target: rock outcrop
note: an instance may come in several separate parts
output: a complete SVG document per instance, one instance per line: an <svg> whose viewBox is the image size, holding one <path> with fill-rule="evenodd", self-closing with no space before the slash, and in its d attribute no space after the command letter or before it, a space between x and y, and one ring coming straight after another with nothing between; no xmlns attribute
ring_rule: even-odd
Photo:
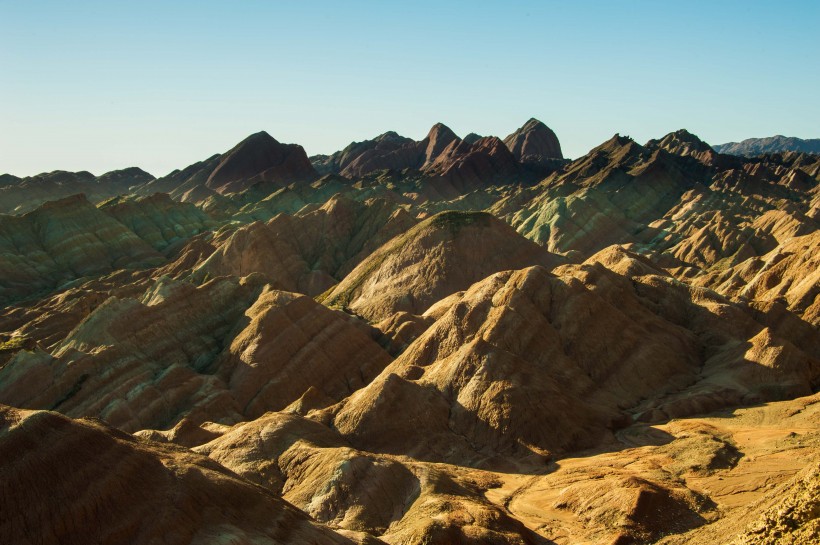
<svg viewBox="0 0 820 545"><path fill-rule="evenodd" d="M520 128L506 137L504 143L518 161L527 164L550 165L552 159L563 159L561 148L557 137L554 132L541 121L531 118Z"/></svg>

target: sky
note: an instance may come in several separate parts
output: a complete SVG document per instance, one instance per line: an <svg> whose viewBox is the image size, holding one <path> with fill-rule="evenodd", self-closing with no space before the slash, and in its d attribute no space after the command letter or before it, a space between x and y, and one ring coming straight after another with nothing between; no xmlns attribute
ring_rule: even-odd
<svg viewBox="0 0 820 545"><path fill-rule="evenodd" d="M820 138L820 5L819 1L519 1L273 1L119 2L0 0L0 172L23 176L54 170L88 170L96 174L136 165L158 176L227 150L249 134L264 130L282 142L303 144L308 154L329 153L390 130L421 140L435 122L443 122L457 133L506 136L534 116L550 126L560 139L565 156L577 158L618 132L642 143L683 127L714 144L779 134L808 138Z"/></svg>

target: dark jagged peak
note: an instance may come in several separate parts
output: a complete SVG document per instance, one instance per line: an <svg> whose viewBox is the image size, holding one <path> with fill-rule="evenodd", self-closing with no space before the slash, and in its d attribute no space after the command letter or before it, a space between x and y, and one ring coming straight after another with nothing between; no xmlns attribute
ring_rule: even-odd
<svg viewBox="0 0 820 545"><path fill-rule="evenodd" d="M472 144L482 138L482 136L476 133L472 132L471 132L463 138L463 141L469 144Z"/></svg>
<svg viewBox="0 0 820 545"><path fill-rule="evenodd" d="M230 193L241 191L250 183L262 181L286 184L295 182L315 179L317 174L300 145L280 143L266 132L261 131L246 138L222 156L220 162L207 179L205 186L220 193Z"/></svg>
<svg viewBox="0 0 820 545"><path fill-rule="evenodd" d="M572 164L574 165L578 163L583 162L591 158L602 157L607 160L611 157L616 157L625 155L642 154L646 152L645 148L639 144L629 136L623 136L617 133L610 138L592 149L585 155L575 160Z"/></svg>
<svg viewBox="0 0 820 545"><path fill-rule="evenodd" d="M421 142L426 143L424 166L431 165L441 153L453 142L460 140L456 134L448 127L441 123L436 123L430 130L426 139Z"/></svg>
<svg viewBox="0 0 820 545"><path fill-rule="evenodd" d="M717 154L710 145L700 139L700 138L684 129L681 129L668 134L659 140L650 140L645 146L650 149L655 149L659 148L676 155L693 157L702 163L709 165L715 164Z"/></svg>
<svg viewBox="0 0 820 545"><path fill-rule="evenodd" d="M646 155L647 150L629 137L616 133L613 137L593 149L589 153L570 164L567 170L571 173L573 178L580 177L589 177L600 171L616 167L630 166Z"/></svg>
<svg viewBox="0 0 820 545"><path fill-rule="evenodd" d="M496 137L483 137L471 144L460 140L454 140L445 148L433 162L424 168L423 173L428 179L435 180L435 186L439 192L455 197L460 193L490 186L494 184L513 183L522 183L532 177L523 171L514 157L501 140Z"/></svg>
<svg viewBox="0 0 820 545"><path fill-rule="evenodd" d="M554 132L542 122L532 117L520 128L505 138L504 142L519 162L539 164L544 163L551 159L562 159L563 157L559 141Z"/></svg>

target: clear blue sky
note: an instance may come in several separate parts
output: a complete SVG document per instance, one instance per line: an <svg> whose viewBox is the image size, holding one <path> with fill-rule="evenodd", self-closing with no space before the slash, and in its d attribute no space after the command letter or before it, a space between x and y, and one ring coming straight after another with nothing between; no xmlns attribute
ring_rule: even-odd
<svg viewBox="0 0 820 545"><path fill-rule="evenodd" d="M777 134L820 138L820 3L816 1L669 1L395 2L315 1L289 2L111 2L0 0L0 171L22 176L57 169L102 172L135 164L158 176L225 150L252 132L265 130L281 141L301 143L309 154L328 153L390 129L417 139L439 120L463 136L469 132L504 136L534 116L555 129L567 156L578 157L618 131L641 142L684 127L713 143Z"/></svg>

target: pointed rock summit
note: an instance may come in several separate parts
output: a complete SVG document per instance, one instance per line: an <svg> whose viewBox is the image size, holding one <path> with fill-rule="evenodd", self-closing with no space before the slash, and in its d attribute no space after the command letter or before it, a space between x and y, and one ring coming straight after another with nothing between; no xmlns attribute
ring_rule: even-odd
<svg viewBox="0 0 820 545"><path fill-rule="evenodd" d="M316 177L316 173L302 147L294 144L282 144L267 133L263 131L251 135L222 156L218 165L209 176L206 183L207 187L221 193L233 192L244 188L249 180L258 181L288 182L309 180Z"/></svg>
<svg viewBox="0 0 820 545"><path fill-rule="evenodd" d="M519 162L526 163L542 164L551 159L564 159L558 138L552 130L542 122L532 117L520 128L505 138L504 142Z"/></svg>
<svg viewBox="0 0 820 545"><path fill-rule="evenodd" d="M441 123L436 123L430 130L426 139L427 143L425 154L424 167L428 166L453 142L459 140L458 136L448 127Z"/></svg>

